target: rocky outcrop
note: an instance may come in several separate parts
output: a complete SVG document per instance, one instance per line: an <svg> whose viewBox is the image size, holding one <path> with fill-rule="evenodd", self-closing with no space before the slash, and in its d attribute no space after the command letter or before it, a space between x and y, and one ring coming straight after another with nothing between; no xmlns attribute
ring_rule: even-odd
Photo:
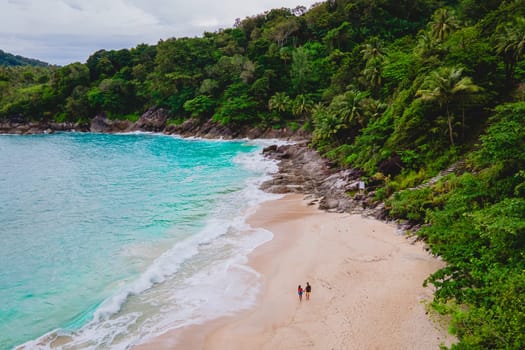
<svg viewBox="0 0 525 350"><path fill-rule="evenodd" d="M61 123L49 122L20 122L8 121L6 122L0 123L0 134L17 134L21 135L30 134L37 134L52 133L56 131L65 131L69 132L80 131L88 131L87 127L83 124L67 122Z"/></svg>
<svg viewBox="0 0 525 350"><path fill-rule="evenodd" d="M209 120L203 122L197 119L189 119L178 125L169 125L165 128L164 132L168 134L176 134L185 137L197 137L213 139L230 139L247 138L251 139L260 138L270 138L294 140L301 140L307 138L309 134L301 130L293 131L286 128L276 130L269 128L264 129L257 127L235 126L231 127Z"/></svg>
<svg viewBox="0 0 525 350"><path fill-rule="evenodd" d="M386 213L383 204L374 199L374 193L360 189L360 177L364 174L356 169L338 169L327 160L323 158L315 151L308 147L307 141L289 145L278 146L274 145L264 149L262 154L278 161L279 172L270 180L262 184L261 188L266 191L274 193L300 193L308 195L312 198L311 203L319 203L319 209L336 212L342 212L359 213L381 219L386 219Z"/></svg>
<svg viewBox="0 0 525 350"><path fill-rule="evenodd" d="M136 131L138 130L142 131L155 132L161 132L165 129L167 121L169 117L168 111L162 108L157 109L155 108L151 108L141 115L138 121L133 125L132 129Z"/></svg>
<svg viewBox="0 0 525 350"><path fill-rule="evenodd" d="M300 130L294 130L287 128L278 129L242 126L226 126L211 120L203 121L196 119L189 119L180 124L168 124L169 112L162 108L151 108L142 114L138 121L134 123L128 120L114 119L109 119L104 112L98 114L92 119L90 124L42 122L30 122L22 115L15 115L8 117L4 122L0 121L0 133L13 134L27 134L50 133L57 131L87 131L101 133L117 133L137 131L152 132L159 132L167 134L175 134L185 137L196 137L212 139L267 138L294 140L301 140L309 137L308 131Z"/></svg>
<svg viewBox="0 0 525 350"><path fill-rule="evenodd" d="M88 126L85 124L69 122L57 123L53 122L48 124L49 129L53 130L51 131L70 132L75 131L80 132L84 132L88 131Z"/></svg>
<svg viewBox="0 0 525 350"><path fill-rule="evenodd" d="M126 120L112 120L108 119L105 113L100 113L93 118L90 126L89 131L93 132L102 133L115 133L131 131L133 125L130 121Z"/></svg>
<svg viewBox="0 0 525 350"><path fill-rule="evenodd" d="M234 129L214 122L210 120L202 122L197 119L189 119L178 125L173 124L166 127L165 133L170 134L176 134L185 137L194 136L192 137L211 138L209 139L215 138L230 139L239 138L242 133L242 129Z"/></svg>
<svg viewBox="0 0 525 350"><path fill-rule="evenodd" d="M279 161L279 173L276 174L273 179L263 183L262 188L263 190L274 193L287 193L292 192L314 194L318 192L321 181L329 176L334 172L327 160L321 158L317 152L309 148L306 141L291 145L275 146L277 145L269 146L263 150L263 154L268 157Z"/></svg>

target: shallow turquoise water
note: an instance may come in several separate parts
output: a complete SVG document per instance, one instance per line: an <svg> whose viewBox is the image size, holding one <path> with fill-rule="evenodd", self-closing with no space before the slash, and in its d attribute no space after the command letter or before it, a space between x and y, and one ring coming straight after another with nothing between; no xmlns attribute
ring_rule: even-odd
<svg viewBox="0 0 525 350"><path fill-rule="evenodd" d="M144 310L144 305L155 305L161 291L170 280L182 285L204 270L207 261L218 259L218 250L224 253L231 244L209 251L204 249L229 232L222 220L244 215L240 210L249 196L259 196L245 191L252 180L262 177L267 170L253 159L259 147L241 142L229 142L186 140L166 136L141 134L116 135L64 133L51 135L23 136L0 135L0 301L0 349L7 349L58 329L58 333L73 336L94 317L102 322L114 317L133 297L136 310ZM146 323L169 323L166 318L158 317L158 311L131 312ZM113 348L114 341L99 340L89 346ZM238 253L241 245L236 243L236 248L231 248L229 258ZM136 333L135 339L144 338L144 327ZM186 310L179 296L177 309ZM146 332L154 332L149 325Z"/></svg>

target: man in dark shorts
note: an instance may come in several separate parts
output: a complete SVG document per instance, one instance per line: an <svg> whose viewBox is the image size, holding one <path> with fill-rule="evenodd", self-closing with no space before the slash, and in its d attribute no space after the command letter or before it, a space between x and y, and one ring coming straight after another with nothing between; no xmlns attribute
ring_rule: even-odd
<svg viewBox="0 0 525 350"><path fill-rule="evenodd" d="M309 284L309 282L306 282L305 292L306 300L309 300L310 299L311 287Z"/></svg>

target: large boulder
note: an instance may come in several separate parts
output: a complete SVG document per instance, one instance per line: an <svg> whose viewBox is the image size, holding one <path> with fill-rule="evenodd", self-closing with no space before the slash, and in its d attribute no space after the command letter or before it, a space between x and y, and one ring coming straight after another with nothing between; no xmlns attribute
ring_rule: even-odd
<svg viewBox="0 0 525 350"><path fill-rule="evenodd" d="M105 113L100 113L93 118L90 127L90 132L107 133L111 133L126 132L131 130L132 124L129 120L112 120L108 119Z"/></svg>
<svg viewBox="0 0 525 350"><path fill-rule="evenodd" d="M169 116L168 111L162 108L151 108L141 115L139 119L133 126L132 130L137 130L155 132L160 132L164 130Z"/></svg>
<svg viewBox="0 0 525 350"><path fill-rule="evenodd" d="M166 127L164 131L167 134L174 134L182 136L196 136L197 130L198 132L199 125L198 121L195 119L189 119L179 124L171 124L167 126Z"/></svg>

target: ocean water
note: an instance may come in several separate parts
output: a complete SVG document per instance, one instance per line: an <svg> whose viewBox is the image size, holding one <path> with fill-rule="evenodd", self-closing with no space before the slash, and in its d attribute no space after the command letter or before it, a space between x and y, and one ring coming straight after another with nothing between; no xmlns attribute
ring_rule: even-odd
<svg viewBox="0 0 525 350"><path fill-rule="evenodd" d="M259 203L276 197L258 190L258 186L277 167L260 156L261 142L188 140L164 135L140 134L113 135L72 133L60 134L26 136L0 135L0 349L22 348L27 349L125 349L172 329L201 322L248 308L255 302L259 281L258 273L246 265L247 255L257 246L271 239L271 232L252 228L244 221Z"/></svg>

